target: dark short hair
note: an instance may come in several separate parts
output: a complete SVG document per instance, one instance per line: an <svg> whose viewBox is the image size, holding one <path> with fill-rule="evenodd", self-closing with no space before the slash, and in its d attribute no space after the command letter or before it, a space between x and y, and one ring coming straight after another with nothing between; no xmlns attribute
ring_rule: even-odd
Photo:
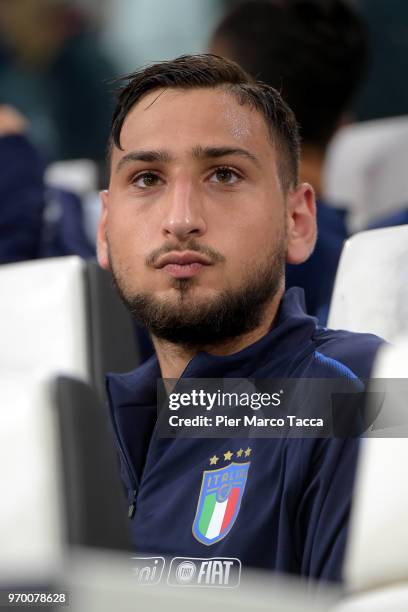
<svg viewBox="0 0 408 612"><path fill-rule="evenodd" d="M230 11L220 23L213 34L213 41L221 42L225 46L227 55L236 61L253 76L278 89L295 114L300 127L301 138L306 143L324 147L332 136L342 115L348 108L363 76L367 61L368 38L364 24L357 13L342 0L247 0Z"/></svg>
<svg viewBox="0 0 408 612"><path fill-rule="evenodd" d="M121 149L120 136L125 118L136 103L146 94L160 88L167 88L187 90L192 89L221 87L237 99L240 104L249 106L262 114L266 122L272 142L277 152L277 166L282 186L285 191L298 183L299 147L299 137L298 128L294 114L275 89L263 83L257 82L239 66L235 62L210 54L181 56L171 61L165 61L151 65L121 78L127 82L119 91L117 103L113 116L108 146L108 163L113 143Z"/></svg>

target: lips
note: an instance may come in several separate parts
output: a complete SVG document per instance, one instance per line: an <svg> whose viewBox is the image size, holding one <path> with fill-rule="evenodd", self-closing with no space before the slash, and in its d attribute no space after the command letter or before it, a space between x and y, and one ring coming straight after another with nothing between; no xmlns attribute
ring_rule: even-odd
<svg viewBox="0 0 408 612"><path fill-rule="evenodd" d="M203 265L211 265L212 262L206 257L202 254L191 251L186 251L178 253L176 252L169 253L159 258L156 267L160 269L170 264L174 264L182 266L189 265L197 263Z"/></svg>
<svg viewBox="0 0 408 612"><path fill-rule="evenodd" d="M189 278L195 275L206 266L212 265L212 262L205 256L199 253L191 251L178 253L178 252L169 253L159 258L155 268L163 270L171 276L175 278Z"/></svg>

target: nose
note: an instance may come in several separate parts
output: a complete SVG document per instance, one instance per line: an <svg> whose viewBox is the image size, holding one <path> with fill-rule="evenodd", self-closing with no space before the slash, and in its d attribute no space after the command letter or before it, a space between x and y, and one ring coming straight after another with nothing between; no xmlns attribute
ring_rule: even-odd
<svg viewBox="0 0 408 612"><path fill-rule="evenodd" d="M199 186L195 185L192 180L184 178L179 178L168 191L165 203L165 211L162 226L162 230L166 238L175 238L179 241L184 241L191 238L195 238L204 235L207 228L204 218Z"/></svg>

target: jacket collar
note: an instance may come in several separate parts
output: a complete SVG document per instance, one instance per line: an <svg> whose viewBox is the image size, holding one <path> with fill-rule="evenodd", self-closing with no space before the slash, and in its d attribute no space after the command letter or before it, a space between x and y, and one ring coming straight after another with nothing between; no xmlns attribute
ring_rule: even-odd
<svg viewBox="0 0 408 612"><path fill-rule="evenodd" d="M236 353L226 356L217 356L202 352L198 352L184 370L182 377L196 378L249 377L255 374L262 378L262 371L265 370L264 376L272 376L276 371L276 376L289 375L288 369L297 361L314 348L311 340L316 327L316 319L305 314L305 307L303 289L291 288L283 296L275 323L269 332L256 342ZM124 374L108 374L107 383L113 406L124 405L152 405L156 403L156 380L162 376L157 358L154 354L148 361L134 371Z"/></svg>

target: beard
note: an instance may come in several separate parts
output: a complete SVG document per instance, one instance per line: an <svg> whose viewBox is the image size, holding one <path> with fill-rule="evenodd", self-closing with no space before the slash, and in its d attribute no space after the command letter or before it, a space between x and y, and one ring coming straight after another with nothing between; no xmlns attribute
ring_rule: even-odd
<svg viewBox="0 0 408 612"><path fill-rule="evenodd" d="M139 323L145 326L153 336L188 349L198 349L208 346L218 346L229 340L254 330L261 324L265 310L283 286L286 257L286 235L281 235L274 248L264 259L261 265L248 270L239 287L221 290L217 295L211 298L194 298L192 291L196 282L196 278L180 279L172 279L172 286L178 293L177 297L157 298L154 294L139 292L130 289L128 280L121 270L117 268L109 250L110 265L114 284L124 304Z"/></svg>

